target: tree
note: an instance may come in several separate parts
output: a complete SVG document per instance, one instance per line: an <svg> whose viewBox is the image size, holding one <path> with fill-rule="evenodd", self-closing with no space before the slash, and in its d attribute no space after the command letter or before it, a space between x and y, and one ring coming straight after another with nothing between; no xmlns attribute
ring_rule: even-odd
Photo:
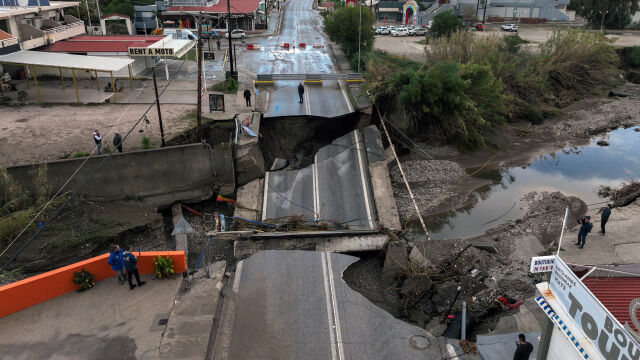
<svg viewBox="0 0 640 360"><path fill-rule="evenodd" d="M104 5L104 10L103 10L105 14L113 13L117 13L125 15L132 17L134 16L134 8L131 2L123 0L114 0Z"/></svg>
<svg viewBox="0 0 640 360"><path fill-rule="evenodd" d="M434 37L449 36L454 32L458 30L462 25L462 21L456 16L452 10L436 14L433 19L433 23L430 29L430 35Z"/></svg>
<svg viewBox="0 0 640 360"><path fill-rule="evenodd" d="M586 18L592 26L596 27L618 29L622 28L630 24L632 17L640 8L638 0L571 0L568 8L576 11L577 14Z"/></svg>
<svg viewBox="0 0 640 360"><path fill-rule="evenodd" d="M360 9L357 6L353 7L346 7L334 12L325 18L325 31L331 40L339 44L347 56L351 57L358 52L359 29L361 29L360 44L361 52L365 53L371 50L373 46L374 32L373 27L374 19L367 7ZM361 23L360 20L360 10L361 12Z"/></svg>

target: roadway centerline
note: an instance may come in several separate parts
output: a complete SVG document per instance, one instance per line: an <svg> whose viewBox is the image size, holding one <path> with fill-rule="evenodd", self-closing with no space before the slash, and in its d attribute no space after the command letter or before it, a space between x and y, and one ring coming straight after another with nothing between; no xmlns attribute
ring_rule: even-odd
<svg viewBox="0 0 640 360"><path fill-rule="evenodd" d="M304 99L306 111L306 115L311 115L310 105L309 101L308 88L309 90L308 86L304 85L302 86L305 88L304 93Z"/></svg>
<svg viewBox="0 0 640 360"><path fill-rule="evenodd" d="M333 311L335 323L336 336L336 340L338 348L338 356L340 360L344 360L344 354L343 343L341 333L341 329L339 316L339 312L337 304L336 293L334 282L334 277L332 267L331 257L331 253L325 252L325 257L327 262L327 266L329 275L329 281L331 293Z"/></svg>
<svg viewBox="0 0 640 360"><path fill-rule="evenodd" d="M323 278L325 294L325 300L327 307L327 313L328 321L330 336L330 341L332 357L332 360L337 360L337 356L335 335L334 331L335 327L333 319L334 317L331 304L332 304L331 299L328 279L328 275L326 259L327 252L320 252L323 274Z"/></svg>
<svg viewBox="0 0 640 360"><path fill-rule="evenodd" d="M367 220L370 230L374 228L371 208L369 196L368 185L365 174L366 174L366 170L364 167L364 162L362 154L362 149L364 138L361 142L359 134L360 130L356 129L353 133L354 133L354 140L360 170L360 174L367 215Z"/></svg>

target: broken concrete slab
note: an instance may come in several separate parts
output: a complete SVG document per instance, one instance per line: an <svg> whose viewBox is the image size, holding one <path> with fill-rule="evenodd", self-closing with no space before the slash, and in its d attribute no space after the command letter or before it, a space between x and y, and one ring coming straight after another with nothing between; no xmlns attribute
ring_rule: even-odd
<svg viewBox="0 0 640 360"><path fill-rule="evenodd" d="M378 216L379 223L384 227L390 229L401 229L401 226L395 199L393 195L393 190L387 164L384 162L381 161L369 166L369 171L375 204Z"/></svg>
<svg viewBox="0 0 640 360"><path fill-rule="evenodd" d="M202 359L206 357L209 345L209 341L217 313L220 292L223 286L223 279L226 264L224 260L210 265L209 269L211 277L207 278L199 274L205 270L200 270L193 279L187 292L179 295L171 312L167 326L160 345L159 359Z"/></svg>
<svg viewBox="0 0 640 360"><path fill-rule="evenodd" d="M384 282L391 286L397 286L406 275L409 265L406 244L400 241L389 242L387 250L382 272L382 278Z"/></svg>
<svg viewBox="0 0 640 360"><path fill-rule="evenodd" d="M431 262L423 256L421 251L416 247L414 246L411 251L409 255L409 261L419 266L420 268L425 269L431 266Z"/></svg>
<svg viewBox="0 0 640 360"><path fill-rule="evenodd" d="M237 192L237 199L234 212L234 217L257 221L261 220L263 197L263 189L264 179L256 179L239 188Z"/></svg>
<svg viewBox="0 0 640 360"><path fill-rule="evenodd" d="M342 253L366 251L375 251L382 250L389 239L387 235L379 234L374 235L359 235L310 237L296 238L272 238L260 240L252 240L260 237L257 236L247 240L237 240L234 244L234 256L237 258L243 258L263 250L303 250L333 252L338 252Z"/></svg>
<svg viewBox="0 0 640 360"><path fill-rule="evenodd" d="M248 183L258 178L264 177L265 173L265 165L262 151L257 144L251 144L253 145L238 146L236 152L236 164L237 182L240 186Z"/></svg>

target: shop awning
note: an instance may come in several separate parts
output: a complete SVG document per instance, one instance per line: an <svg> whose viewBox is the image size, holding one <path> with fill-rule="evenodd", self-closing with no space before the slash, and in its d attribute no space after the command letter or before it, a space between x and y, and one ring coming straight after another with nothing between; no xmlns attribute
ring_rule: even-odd
<svg viewBox="0 0 640 360"><path fill-rule="evenodd" d="M153 44L148 46L148 48L169 48L173 49L173 58L181 58L184 54L195 46L196 42L192 40L178 39L173 38L171 35L169 35L158 41Z"/></svg>
<svg viewBox="0 0 640 360"><path fill-rule="evenodd" d="M135 61L131 59L79 55L23 50L0 57L0 63L18 65L50 67L70 69L109 72L114 72L125 68Z"/></svg>

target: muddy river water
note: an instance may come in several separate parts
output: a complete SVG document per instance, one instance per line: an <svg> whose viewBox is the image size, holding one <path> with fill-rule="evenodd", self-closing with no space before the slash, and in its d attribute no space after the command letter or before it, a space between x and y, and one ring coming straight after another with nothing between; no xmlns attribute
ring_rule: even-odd
<svg viewBox="0 0 640 360"><path fill-rule="evenodd" d="M627 180L640 178L640 133L633 127L625 129L620 128L604 135L591 139L589 145L575 148L569 147L535 159L525 166L499 169L467 169L467 173L473 173L477 177L492 180L491 184L475 190L471 195L471 199L466 207L431 215L424 219L433 239L466 238L482 234L486 230L510 220L521 218L528 209L522 197L529 192L559 191L566 195L575 196L590 204L601 202L607 200L598 196L598 189L601 185L616 186ZM596 145L599 140L609 141L609 146ZM589 215L594 215L597 207L592 207Z"/></svg>

